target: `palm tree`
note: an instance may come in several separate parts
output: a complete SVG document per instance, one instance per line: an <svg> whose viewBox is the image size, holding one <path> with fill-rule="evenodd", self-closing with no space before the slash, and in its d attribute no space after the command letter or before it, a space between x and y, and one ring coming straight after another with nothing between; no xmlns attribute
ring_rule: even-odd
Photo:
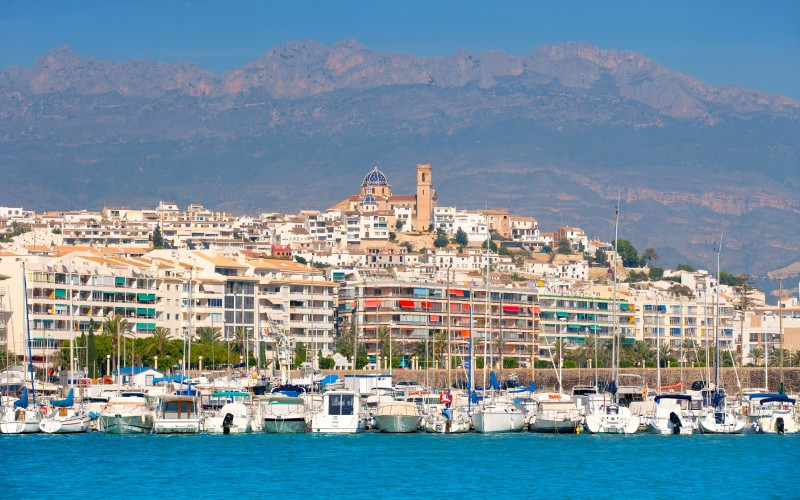
<svg viewBox="0 0 800 500"><path fill-rule="evenodd" d="M124 342L124 334L130 330L130 325L126 319L119 315L114 315L106 318L103 323L103 332L111 337L112 342L112 346L116 345L117 353L116 363L119 370L119 362L121 345L120 344L120 337L121 335Z"/></svg>
<svg viewBox="0 0 800 500"><path fill-rule="evenodd" d="M648 268L652 261L657 261L659 257L655 249L651 247L647 247L642 253L641 258L646 261Z"/></svg>
<svg viewBox="0 0 800 500"><path fill-rule="evenodd" d="M792 355L791 360L791 365L794 366L800 366L800 350L796 350Z"/></svg>
<svg viewBox="0 0 800 500"><path fill-rule="evenodd" d="M220 337L220 332L219 328L206 326L197 328L196 332L200 343L212 343L218 341Z"/></svg>
<svg viewBox="0 0 800 500"><path fill-rule="evenodd" d="M755 365L759 366L760 365L760 361L763 355L763 350L757 347L752 347L749 351L749 356Z"/></svg>
<svg viewBox="0 0 800 500"><path fill-rule="evenodd" d="M692 361L696 361L697 352L696 351L696 347L695 343L693 339L688 338L683 341L684 359L684 363L691 363Z"/></svg>
<svg viewBox="0 0 800 500"><path fill-rule="evenodd" d="M169 342L169 329L162 327L156 327L152 334L153 344L151 345L151 349L155 349L157 352L159 357L163 357L163 351L166 346Z"/></svg>
<svg viewBox="0 0 800 500"><path fill-rule="evenodd" d="M769 362L770 366L779 366L781 359L781 348L776 348L772 350L769 356ZM783 349L783 356L784 364L789 358L789 354L790 354L788 349Z"/></svg>
<svg viewBox="0 0 800 500"><path fill-rule="evenodd" d="M247 331L243 327L239 327L234 333L235 344L237 348L240 355L244 355L247 338Z"/></svg>
<svg viewBox="0 0 800 500"><path fill-rule="evenodd" d="M588 368L588 361L592 359L592 366L596 365L594 359L595 341L595 336L584 336L582 347L580 348L579 357L585 364Z"/></svg>
<svg viewBox="0 0 800 500"><path fill-rule="evenodd" d="M652 356L654 351L652 346L649 342L636 340L633 345L632 352L633 359L637 365L644 367L645 363L650 360Z"/></svg>
<svg viewBox="0 0 800 500"><path fill-rule="evenodd" d="M661 367L668 367L670 362L672 358L672 346L667 342L663 342L660 346L660 359Z"/></svg>

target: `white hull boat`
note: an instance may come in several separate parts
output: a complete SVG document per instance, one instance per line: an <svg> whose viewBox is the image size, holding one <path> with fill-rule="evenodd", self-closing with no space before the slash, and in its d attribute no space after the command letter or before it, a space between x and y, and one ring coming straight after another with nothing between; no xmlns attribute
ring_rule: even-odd
<svg viewBox="0 0 800 500"><path fill-rule="evenodd" d="M42 419L39 425L41 432L50 434L55 433L80 433L87 432L90 426L91 418L88 414L69 408L57 408L52 415Z"/></svg>
<svg viewBox="0 0 800 500"><path fill-rule="evenodd" d="M201 432L202 428L202 417L198 411L198 400L195 396L171 395L162 398L159 406L156 411L156 417L154 418L153 429L156 434L195 434Z"/></svg>
<svg viewBox="0 0 800 500"><path fill-rule="evenodd" d="M640 420L637 416L631 414L629 408L614 404L603 405L595 411L590 411L585 418L585 425L588 431L593 434L599 434L603 433L614 434L633 434L638 431Z"/></svg>
<svg viewBox="0 0 800 500"><path fill-rule="evenodd" d="M477 410L472 417L473 425L476 431L480 433L514 432L518 432L523 430L525 423L525 416L522 410L512 404L503 402L496 402L494 403L489 403Z"/></svg>
<svg viewBox="0 0 800 500"><path fill-rule="evenodd" d="M547 399L540 398L537 405L536 410L529 425L529 429L534 432L549 433L564 433L568 434L575 433L583 420L577 405L575 401L572 401L568 395L547 395ZM557 396L551 399L551 396Z"/></svg>
<svg viewBox="0 0 800 500"><path fill-rule="evenodd" d="M36 433L40 432L40 427L41 415L38 409L30 407L28 408L17 408L8 410L3 414L2 421L0 421L0 433L5 434L13 434Z"/></svg>
<svg viewBox="0 0 800 500"><path fill-rule="evenodd" d="M375 416L377 427L381 432L392 433L407 433L416 432L419 428L421 416L416 404L408 402L393 402L379 403Z"/></svg>
<svg viewBox="0 0 800 500"><path fill-rule="evenodd" d="M302 433L308 431L306 406L305 399L300 397L280 396L273 396L266 400L262 400L261 405L261 409L263 424L263 431L269 433Z"/></svg>
<svg viewBox="0 0 800 500"><path fill-rule="evenodd" d="M445 409L440 412L433 412L424 417L423 424L425 431L429 433L439 433L448 434L465 433L470 432L472 426L472 422L466 410L456 408L449 410Z"/></svg>
<svg viewBox="0 0 800 500"><path fill-rule="evenodd" d="M206 432L213 434L243 434L252 432L253 428L253 420L247 407L243 402L237 401L226 404L219 410L215 416L207 418L206 423Z"/></svg>
<svg viewBox="0 0 800 500"><path fill-rule="evenodd" d="M355 391L341 390L327 392L323 396L323 403L321 411L312 415L311 424L311 432L326 433L355 433L362 432L365 428L366 418L359 395Z"/></svg>
<svg viewBox="0 0 800 500"><path fill-rule="evenodd" d="M723 411L713 411L708 413L698 421L698 426L701 433L708 434L738 434L743 432L745 426L744 421L738 418L729 412Z"/></svg>
<svg viewBox="0 0 800 500"><path fill-rule="evenodd" d="M691 397L686 395L667 395L663 396L656 396L653 415L648 422L648 431L652 433L664 435L688 435L693 434L694 426L690 415L684 409L681 404L684 400L687 404L691 403Z"/></svg>
<svg viewBox="0 0 800 500"><path fill-rule="evenodd" d="M99 430L111 434L129 434L152 433L154 422L153 408L149 405L147 397L143 394L128 394L112 397L99 415Z"/></svg>

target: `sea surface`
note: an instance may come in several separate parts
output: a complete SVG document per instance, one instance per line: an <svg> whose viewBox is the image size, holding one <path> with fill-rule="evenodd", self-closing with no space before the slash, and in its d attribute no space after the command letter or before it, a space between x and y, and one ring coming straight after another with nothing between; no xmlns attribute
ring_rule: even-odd
<svg viewBox="0 0 800 500"><path fill-rule="evenodd" d="M395 435L367 433L356 435L207 435L185 436L143 435L124 436L92 433L80 435L0 435L0 498L243 498L517 498L548 496L566 498L701 498L800 498L800 436L753 435L725 436L661 436L642 434L630 436L546 435L529 433L494 435L431 435L427 434Z"/></svg>

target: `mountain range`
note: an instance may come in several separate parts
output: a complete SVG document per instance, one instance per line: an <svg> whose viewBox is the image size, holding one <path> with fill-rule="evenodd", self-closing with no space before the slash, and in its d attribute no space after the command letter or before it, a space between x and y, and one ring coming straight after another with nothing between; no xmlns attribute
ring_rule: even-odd
<svg viewBox="0 0 800 500"><path fill-rule="evenodd" d="M582 42L541 46L519 56L496 51L429 57L374 51L351 39L328 46L307 39L272 48L262 57L219 76L191 62L172 64L139 60L121 62L89 59L62 45L41 55L30 68L10 68L0 76L0 204L44 210L98 208L105 204L153 207L160 199L202 203L213 209L252 213L326 207L358 191L363 174L376 164L387 174L395 192L412 192L416 163L431 163L440 204L469 208L495 207L537 217L544 231L568 224L582 227L590 237L612 240L614 207L621 198L621 238L658 249L661 264L689 263L706 268L715 267L714 245L723 231L723 269L761 276L800 260L800 103L789 98L735 86L717 87L674 71L638 53L603 49Z"/></svg>

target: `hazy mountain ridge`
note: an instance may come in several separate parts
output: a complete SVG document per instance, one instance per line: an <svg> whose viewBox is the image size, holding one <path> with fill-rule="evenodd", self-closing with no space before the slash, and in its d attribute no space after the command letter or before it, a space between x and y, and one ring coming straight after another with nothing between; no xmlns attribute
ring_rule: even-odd
<svg viewBox="0 0 800 500"><path fill-rule="evenodd" d="M38 209L96 208L104 203L152 205L160 198L199 202L227 210L322 208L356 191L364 170L380 164L398 191L411 190L413 164L431 161L441 202L480 209L486 203L537 216L546 230L563 222L583 226L590 234L606 238L618 190L623 191L625 234L638 245L649 244L664 249L665 263L681 260L706 263L720 227L734 234L729 264L758 274L800 259L800 179L800 104L792 99L737 87L716 87L671 70L642 55L575 43L537 47L521 57L493 51L426 58L403 54L374 52L352 40L329 46L303 40L277 47L239 68L218 76L191 63L119 62L92 60L61 46L41 56L31 68L0 72L0 167L2 204L16 204Z"/></svg>

